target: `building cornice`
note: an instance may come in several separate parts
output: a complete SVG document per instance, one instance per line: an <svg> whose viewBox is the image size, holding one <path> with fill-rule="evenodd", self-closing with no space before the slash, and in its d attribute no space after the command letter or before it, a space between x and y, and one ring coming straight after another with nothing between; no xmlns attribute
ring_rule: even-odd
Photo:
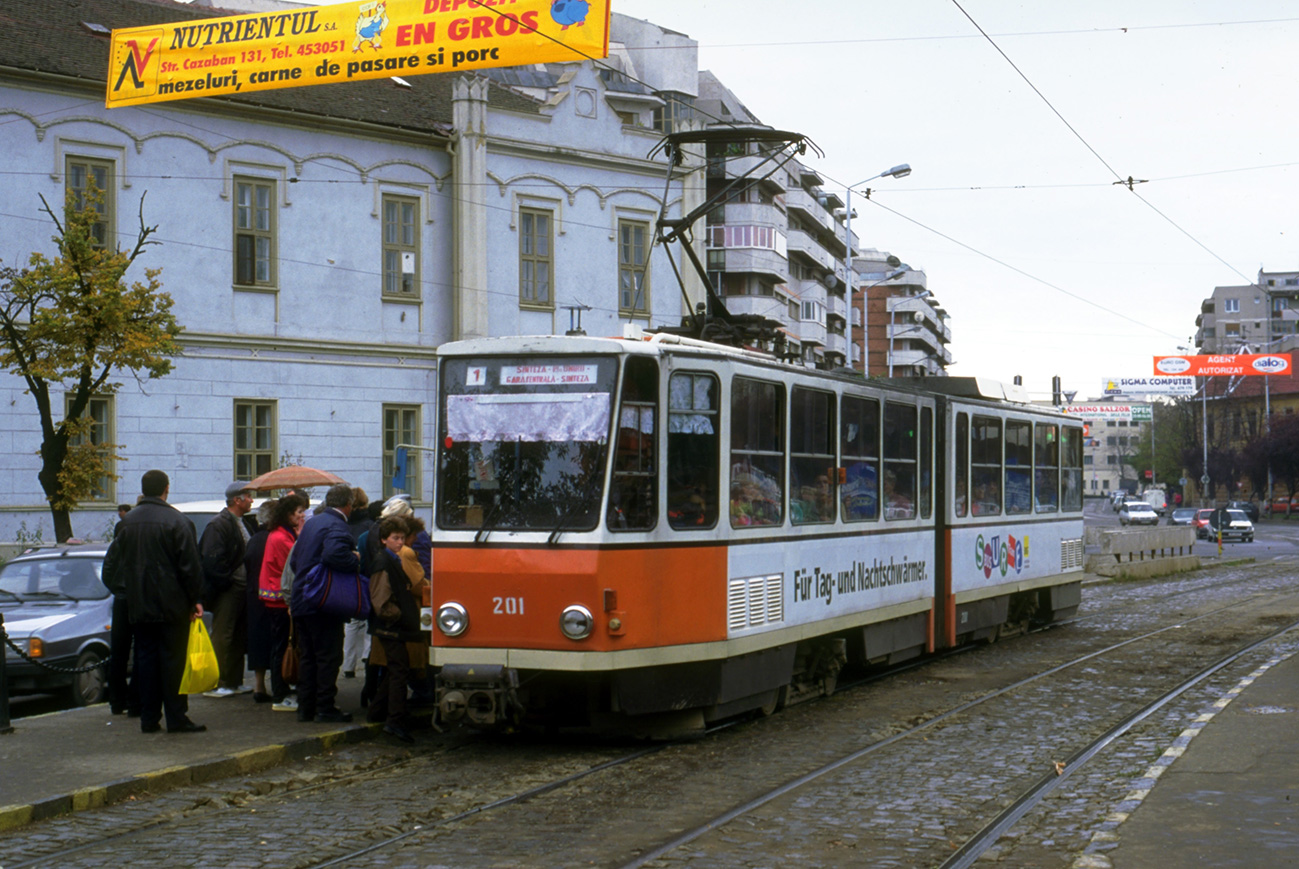
<svg viewBox="0 0 1299 869"><path fill-rule="evenodd" d="M388 342L376 343L308 338L194 331L186 329L177 339L183 358L210 358L217 357L251 359L276 362L291 361L326 363L364 364L367 359L386 366L435 367L438 347Z"/></svg>

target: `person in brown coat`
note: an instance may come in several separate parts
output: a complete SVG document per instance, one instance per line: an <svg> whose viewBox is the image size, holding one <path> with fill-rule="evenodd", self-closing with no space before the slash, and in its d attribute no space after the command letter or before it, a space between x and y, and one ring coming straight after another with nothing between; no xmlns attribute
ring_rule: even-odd
<svg viewBox="0 0 1299 869"><path fill-rule="evenodd" d="M372 609L369 629L372 636L382 647L386 663L384 674L368 710L367 719L372 722L385 721L384 731L405 742L413 742L409 727L406 705L410 667L410 658L407 643L420 638L420 610L411 581L403 568L400 553L405 541L406 524L401 519L392 518L381 521L375 532L382 546L373 556L370 566L370 594Z"/></svg>

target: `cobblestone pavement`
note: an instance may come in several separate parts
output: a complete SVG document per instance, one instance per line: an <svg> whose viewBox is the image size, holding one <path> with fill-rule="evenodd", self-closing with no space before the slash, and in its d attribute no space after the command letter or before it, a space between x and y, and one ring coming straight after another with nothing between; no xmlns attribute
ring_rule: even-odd
<svg viewBox="0 0 1299 869"><path fill-rule="evenodd" d="M514 805L442 825L440 821L632 752L636 745L423 735L413 751L376 743L350 747L298 767L203 786L32 825L0 842L0 865L117 866L311 867L402 835L395 843L346 859L345 866L618 866L733 807L846 754L1053 665L1179 620L1183 626L1017 689L878 751L673 851L653 865L732 866L935 866L1029 785L1089 740L1217 655L1299 618L1299 598L1290 589L1292 570L1271 565L1199 573L1177 579L1087 587L1079 620L1066 627L1008 640L686 743L672 746ZM1169 705L1070 777L984 858L1005 866L1070 866L1120 800L1192 718L1254 664L1243 661Z"/></svg>

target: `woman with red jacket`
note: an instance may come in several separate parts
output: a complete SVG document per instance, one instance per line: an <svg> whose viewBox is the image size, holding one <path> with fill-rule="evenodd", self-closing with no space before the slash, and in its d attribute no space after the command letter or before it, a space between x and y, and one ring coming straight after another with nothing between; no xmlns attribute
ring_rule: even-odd
<svg viewBox="0 0 1299 869"><path fill-rule="evenodd" d="M281 665L290 639L290 618L287 602L287 594L281 589L282 575L290 553L306 517L307 497L296 493L291 493L279 499L271 515L267 540L259 580L259 596L271 628L271 681L273 709L277 711L296 711L297 701L289 696L289 686L283 678Z"/></svg>

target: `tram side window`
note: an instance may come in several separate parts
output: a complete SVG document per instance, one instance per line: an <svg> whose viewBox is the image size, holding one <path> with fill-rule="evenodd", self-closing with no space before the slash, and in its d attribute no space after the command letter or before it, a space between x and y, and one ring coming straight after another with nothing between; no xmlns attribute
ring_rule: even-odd
<svg viewBox="0 0 1299 869"><path fill-rule="evenodd" d="M719 384L714 376L701 373L673 373L669 382L667 452L667 512L669 525L674 529L695 530L715 527L718 516L718 490L720 445L719 424Z"/></svg>
<svg viewBox="0 0 1299 869"><path fill-rule="evenodd" d="M917 483L917 410L915 406L886 402L884 412L884 476L883 495L886 520L911 519L916 517Z"/></svg>
<svg viewBox="0 0 1299 869"><path fill-rule="evenodd" d="M880 407L878 401L844 396L841 409L840 450L845 473L839 496L844 521L877 520L879 515L879 467Z"/></svg>
<svg viewBox="0 0 1299 869"><path fill-rule="evenodd" d="M1001 511L1001 501L1002 421L995 418L974 416L971 437L972 504L971 511L973 516L999 515Z"/></svg>
<svg viewBox="0 0 1299 869"><path fill-rule="evenodd" d="M1058 512L1060 454L1059 449L1058 426L1054 424L1038 424L1035 428L1034 464L1035 472L1034 488L1035 494L1035 508L1038 513Z"/></svg>
<svg viewBox="0 0 1299 869"><path fill-rule="evenodd" d="M834 402L831 394L794 387L791 392L790 451L790 516L793 524L803 524L833 522L836 517L832 477L835 473L834 434Z"/></svg>
<svg viewBox="0 0 1299 869"><path fill-rule="evenodd" d="M1007 420L1005 427L1005 513L1010 514L1026 514L1032 511L1032 425L1029 421Z"/></svg>
<svg viewBox="0 0 1299 869"><path fill-rule="evenodd" d="M1082 511L1083 485L1083 432L1081 428L1073 427L1062 428L1062 510L1070 512L1078 512Z"/></svg>
<svg viewBox="0 0 1299 869"><path fill-rule="evenodd" d="M920 489L919 494L921 519L929 519L932 515L933 474L933 408L923 407L921 411L920 470Z"/></svg>
<svg viewBox="0 0 1299 869"><path fill-rule="evenodd" d="M958 413L956 417L955 434L955 478L952 489L953 493L954 515L958 517L965 517L968 512L969 441L969 416L965 413Z"/></svg>
<svg viewBox="0 0 1299 869"><path fill-rule="evenodd" d="M779 525L783 522L784 472L784 394L781 385L736 377L732 383L730 508L732 527Z"/></svg>
<svg viewBox="0 0 1299 869"><path fill-rule="evenodd" d="M614 447L612 483L609 494L607 524L612 531L654 528L657 516L655 501L657 489L656 432L656 409L658 393L658 363L651 358L632 357L627 360Z"/></svg>

